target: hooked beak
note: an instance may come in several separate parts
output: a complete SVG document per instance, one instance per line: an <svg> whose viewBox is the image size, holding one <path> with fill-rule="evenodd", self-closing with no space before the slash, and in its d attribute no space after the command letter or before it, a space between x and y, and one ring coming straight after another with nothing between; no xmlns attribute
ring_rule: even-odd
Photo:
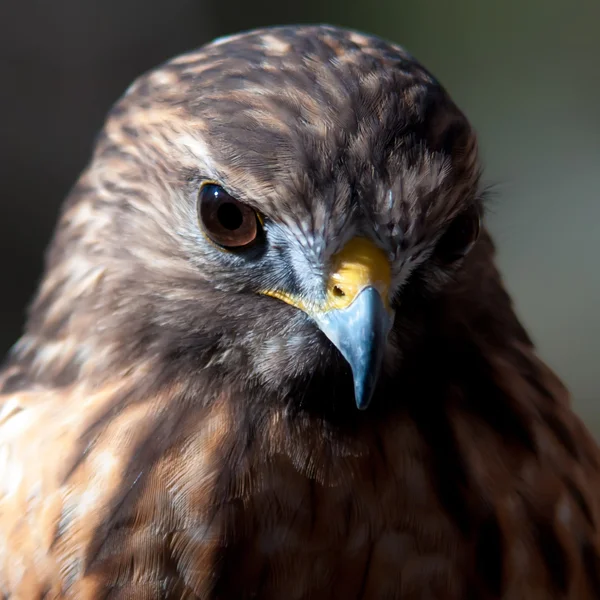
<svg viewBox="0 0 600 600"><path fill-rule="evenodd" d="M320 305L313 305L304 299L294 298L282 292L268 291L264 294L278 298L306 312L336 347L351 367L354 381L355 400L358 408L362 410L368 407L377 383L383 361L386 341L393 322L394 313L389 304L389 292L391 280L391 269L385 253L367 238L354 238L338 253L333 257L325 301Z"/></svg>
<svg viewBox="0 0 600 600"><path fill-rule="evenodd" d="M392 318L386 310L379 292L370 285L361 291L347 308L329 311L313 316L319 327L338 349L349 364L352 370L354 382L355 400L358 408L362 410L368 407L378 379L383 359L386 340L392 324Z"/></svg>

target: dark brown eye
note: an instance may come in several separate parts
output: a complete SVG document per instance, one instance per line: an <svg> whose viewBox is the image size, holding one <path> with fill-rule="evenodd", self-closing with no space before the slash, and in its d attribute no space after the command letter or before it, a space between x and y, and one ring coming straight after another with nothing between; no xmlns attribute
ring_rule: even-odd
<svg viewBox="0 0 600 600"><path fill-rule="evenodd" d="M465 256L470 250L479 236L480 228L480 217L477 208L472 208L458 215L440 238L436 247L435 254L440 261L446 264L450 264Z"/></svg>
<svg viewBox="0 0 600 600"><path fill-rule="evenodd" d="M256 239L258 232L257 213L249 206L240 202L231 196L218 184L206 183L200 188L198 200L198 213L203 228L212 241L221 246L228 248L238 248L248 245Z"/></svg>

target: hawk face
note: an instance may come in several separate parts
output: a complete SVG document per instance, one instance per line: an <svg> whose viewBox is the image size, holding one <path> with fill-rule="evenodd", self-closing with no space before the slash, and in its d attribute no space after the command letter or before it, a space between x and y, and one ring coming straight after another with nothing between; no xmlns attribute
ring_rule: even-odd
<svg viewBox="0 0 600 600"><path fill-rule="evenodd" d="M36 367L38 376L103 378L103 373L132 368L150 357L165 370L175 366L191 377L202 369L212 377L284 397L318 377L336 382L334 387L352 385L360 408L368 406L379 379L403 360L423 332L432 302L444 300L469 269L469 260L463 260L477 238L480 212L476 142L468 123L437 82L402 49L373 38L329 27L272 28L224 39L168 63L137 81L112 111L90 165L67 204L49 258L49 269L20 350Z"/></svg>

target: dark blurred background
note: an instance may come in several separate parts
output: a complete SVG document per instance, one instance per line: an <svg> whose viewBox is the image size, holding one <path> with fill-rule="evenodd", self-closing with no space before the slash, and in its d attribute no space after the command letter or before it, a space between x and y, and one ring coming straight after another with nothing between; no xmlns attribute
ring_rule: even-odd
<svg viewBox="0 0 600 600"><path fill-rule="evenodd" d="M600 435L600 251L600 2L596 0L506 0L497 3L478 0L315 0L291 3L275 0L0 0L0 112L2 137L0 163L0 358L20 334L26 307L41 273L43 252L51 234L59 206L89 158L93 141L107 110L138 74L175 55L203 44L214 37L258 26L296 22L327 22L365 30L403 44L441 80L478 129L488 182L496 185L490 224L500 249L500 264L518 309L544 356L572 389L576 407L596 433Z"/></svg>

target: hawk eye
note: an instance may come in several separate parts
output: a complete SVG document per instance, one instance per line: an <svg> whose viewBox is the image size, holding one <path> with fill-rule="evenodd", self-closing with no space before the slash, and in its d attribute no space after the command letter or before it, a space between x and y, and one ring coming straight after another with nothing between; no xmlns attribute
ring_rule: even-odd
<svg viewBox="0 0 600 600"><path fill-rule="evenodd" d="M220 186L214 183L206 183L201 186L198 197L198 212L201 225L210 239L217 244L226 248L240 248L249 244L255 240L259 231L257 213L249 206L237 200L230 195Z"/></svg>
<svg viewBox="0 0 600 600"><path fill-rule="evenodd" d="M471 208L457 216L438 241L435 252L436 257L442 262L446 264L450 264L465 256L471 249L478 237L480 232L480 218L479 211L475 208Z"/></svg>

